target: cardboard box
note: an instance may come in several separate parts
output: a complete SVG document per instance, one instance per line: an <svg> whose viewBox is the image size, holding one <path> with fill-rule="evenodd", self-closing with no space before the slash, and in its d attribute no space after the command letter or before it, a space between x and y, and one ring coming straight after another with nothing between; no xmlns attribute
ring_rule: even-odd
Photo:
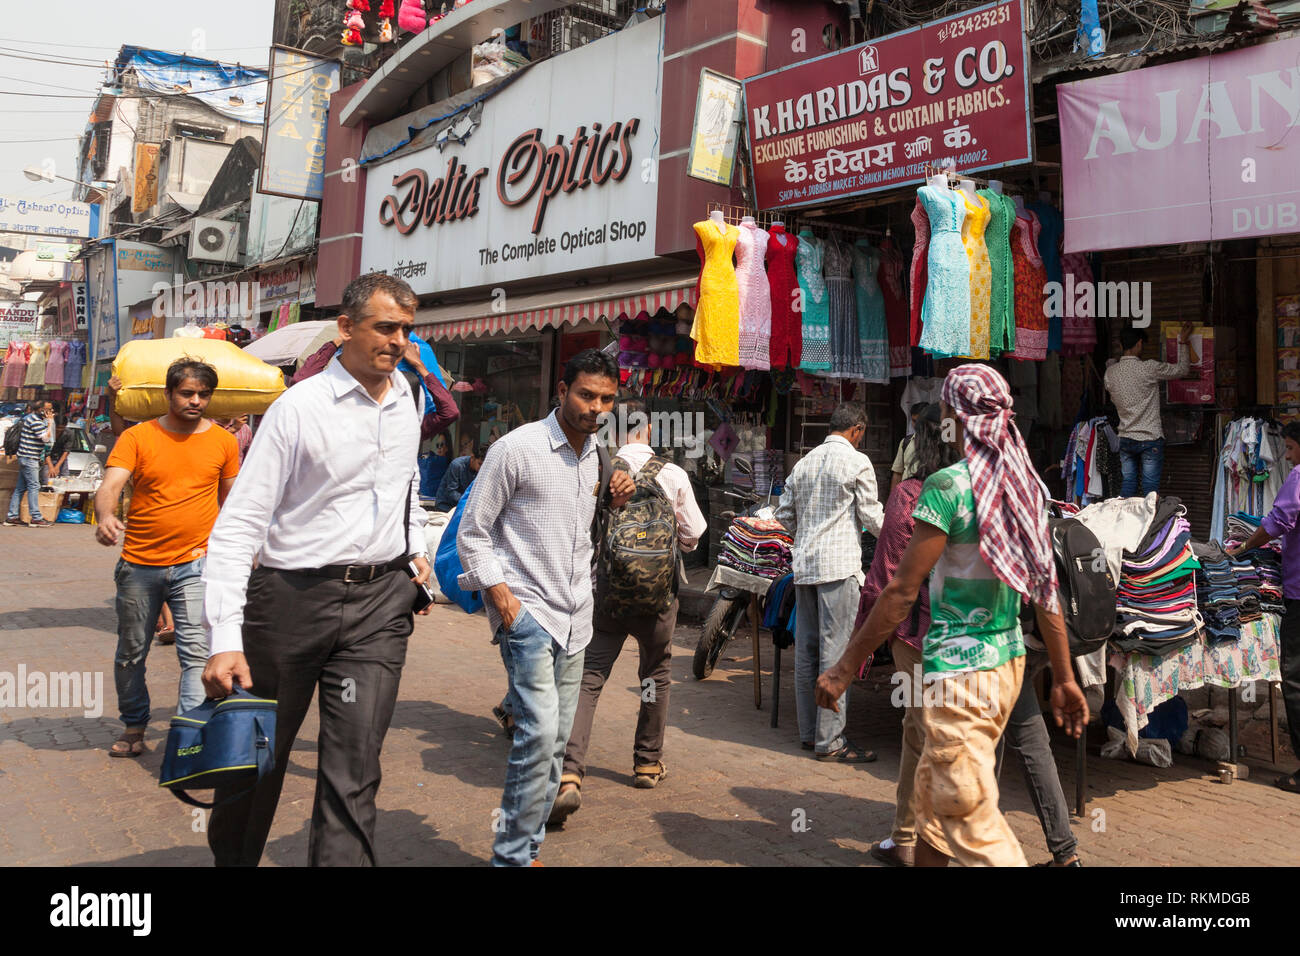
<svg viewBox="0 0 1300 956"><path fill-rule="evenodd" d="M52 523L56 522L61 495L55 492L39 492L38 497L38 505L43 519ZM28 495L24 492L20 504L20 518L24 521L31 522L28 506Z"/></svg>

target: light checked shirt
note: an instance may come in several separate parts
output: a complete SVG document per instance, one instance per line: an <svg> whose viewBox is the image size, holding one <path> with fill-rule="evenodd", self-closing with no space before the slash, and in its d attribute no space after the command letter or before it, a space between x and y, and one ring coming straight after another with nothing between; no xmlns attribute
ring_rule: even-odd
<svg viewBox="0 0 1300 956"><path fill-rule="evenodd" d="M1164 437L1160 412L1159 381L1187 378L1190 368L1187 346L1180 342L1178 348L1179 361L1175 364L1140 359L1134 356L1123 356L1105 371L1104 383L1120 416L1119 437L1139 441L1150 441Z"/></svg>
<svg viewBox="0 0 1300 956"><path fill-rule="evenodd" d="M588 436L580 456L576 453L559 425L556 410L542 420L515 429L493 444L470 488L457 537L457 549L464 570L457 582L465 591L481 591L504 582L524 607L570 657L585 648L592 638L592 558L591 527L596 512L599 460L595 436ZM484 602L494 635L502 623L492 602Z"/></svg>
<svg viewBox="0 0 1300 956"><path fill-rule="evenodd" d="M254 557L266 568L302 570L334 565L370 565L386 563L406 552L409 533L411 555L428 554L423 530L426 514L419 504L417 464L420 424L405 376L395 372L383 401L377 403L335 357L322 373L288 389L272 404L260 426L245 461L212 530L203 575L205 586L204 623L210 634L210 654L242 650L242 627L247 584ZM407 495L411 502L409 527L402 527Z"/></svg>
<svg viewBox="0 0 1300 956"><path fill-rule="evenodd" d="M795 584L810 585L838 581L854 576L860 585L864 581L860 533L864 529L878 537L883 523L883 510L878 494L874 469L868 457L857 450L841 435L833 434L799 461L789 475L775 517L794 537L793 570Z"/></svg>

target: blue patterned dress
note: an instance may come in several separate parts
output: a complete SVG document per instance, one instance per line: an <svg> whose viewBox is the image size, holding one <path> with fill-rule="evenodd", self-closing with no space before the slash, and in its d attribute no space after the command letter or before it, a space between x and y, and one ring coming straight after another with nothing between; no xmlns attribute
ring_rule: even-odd
<svg viewBox="0 0 1300 956"><path fill-rule="evenodd" d="M859 240L852 248L854 285L856 299L859 348L862 359L862 377L870 382L885 383L889 382L888 340L885 299L877 278L882 254L865 240Z"/></svg>
<svg viewBox="0 0 1300 956"><path fill-rule="evenodd" d="M919 346L938 358L969 355L971 322L970 263L960 236L965 213L964 199L954 191L926 185L917 190L927 214L931 230L928 250L926 291L922 309L922 330Z"/></svg>
<svg viewBox="0 0 1300 956"><path fill-rule="evenodd" d="M801 230L795 256L798 281L802 294L802 354L800 366L804 371L824 372L830 369L829 311L829 293L823 273L823 243L815 238L810 230Z"/></svg>

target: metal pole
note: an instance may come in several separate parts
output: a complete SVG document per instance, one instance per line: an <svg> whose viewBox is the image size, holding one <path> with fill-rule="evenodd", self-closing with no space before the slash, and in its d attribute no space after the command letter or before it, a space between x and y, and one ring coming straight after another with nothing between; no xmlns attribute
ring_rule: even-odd
<svg viewBox="0 0 1300 956"><path fill-rule="evenodd" d="M751 592L750 612L753 625L753 660L754 682L754 700L756 709L761 709L761 673L759 613L758 595Z"/></svg>

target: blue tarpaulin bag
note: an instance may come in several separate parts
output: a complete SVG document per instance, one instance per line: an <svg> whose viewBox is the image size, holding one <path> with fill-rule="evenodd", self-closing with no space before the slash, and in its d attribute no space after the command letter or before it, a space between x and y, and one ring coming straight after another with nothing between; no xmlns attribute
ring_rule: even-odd
<svg viewBox="0 0 1300 956"><path fill-rule="evenodd" d="M458 586L457 579L464 570L458 555L456 540L461 519L469 500L473 481L460 499L450 519L444 529L434 561L434 571L440 589L445 596L471 614L483 609L484 603L480 592L466 592Z"/></svg>
<svg viewBox="0 0 1300 956"><path fill-rule="evenodd" d="M237 799L249 793L274 767L277 701L258 697L236 685L231 695L221 700L207 699L198 707L171 719L160 776L160 786L167 788L179 799L194 806L210 808L216 804L198 801L186 793L186 789L203 789L246 784L246 788L227 800Z"/></svg>

